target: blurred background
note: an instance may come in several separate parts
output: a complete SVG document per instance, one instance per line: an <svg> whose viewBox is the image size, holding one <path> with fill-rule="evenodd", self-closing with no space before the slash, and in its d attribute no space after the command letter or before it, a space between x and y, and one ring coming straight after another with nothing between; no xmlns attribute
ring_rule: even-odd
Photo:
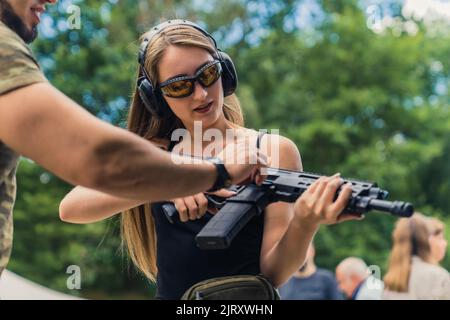
<svg viewBox="0 0 450 320"><path fill-rule="evenodd" d="M230 54L237 67L240 83L237 91L250 128L280 129L280 133L294 140L300 149L305 170L327 174L341 172L342 176L375 181L390 192L390 199L413 202L418 211L438 217L450 225L450 21L450 1L291 0L227 1L212 0L160 1L134 0L60 0L57 6L49 6L40 29L41 38L32 45L49 81L98 117L119 126L124 126L133 83L137 70L138 37L160 21L171 18L185 18L198 22L213 34L221 49ZM150 299L154 294L154 286L137 273L122 254L117 218L89 225L72 225L61 222L58 216L58 204L71 187L29 160L22 159L18 174L18 195L15 210L15 235L13 253L8 269L21 276L58 291L86 298ZM322 228L315 239L317 265L333 270L338 262L349 255L361 257L370 265L379 265L384 276L391 243L391 234L396 218L371 211L363 221ZM69 290L66 283L69 276L67 267L75 264L81 269L81 290ZM80 15L79 26L73 19L78 7ZM448 255L442 266L450 270L450 260Z"/></svg>

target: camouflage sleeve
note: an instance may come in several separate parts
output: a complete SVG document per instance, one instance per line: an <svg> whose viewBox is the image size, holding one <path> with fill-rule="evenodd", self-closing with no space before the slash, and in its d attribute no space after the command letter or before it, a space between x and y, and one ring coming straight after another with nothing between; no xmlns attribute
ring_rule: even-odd
<svg viewBox="0 0 450 320"><path fill-rule="evenodd" d="M11 91L34 83L47 81L28 46L13 32L5 26L0 24L0 95Z"/></svg>

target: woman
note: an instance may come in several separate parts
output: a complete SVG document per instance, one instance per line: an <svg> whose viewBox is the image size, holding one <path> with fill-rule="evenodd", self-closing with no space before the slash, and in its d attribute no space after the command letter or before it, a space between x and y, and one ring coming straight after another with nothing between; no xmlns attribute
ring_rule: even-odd
<svg viewBox="0 0 450 320"><path fill-rule="evenodd" d="M161 204L140 203L77 187L66 196L60 206L60 216L62 220L75 223L87 223L97 221L122 212L122 235L132 261L148 278L157 282L157 297L164 299L179 299L185 290L197 282L215 277L244 274L256 275L261 273L276 287L288 280L304 261L308 247L320 224L330 224L359 218L341 213L351 194L351 185L344 185L338 199L333 201L335 193L342 182L338 174L332 177L324 177L314 183L294 204L276 203L269 205L261 216L253 218L237 236L228 250L201 250L196 247L194 237L212 216L207 210L207 200L202 193L179 199L172 199L181 218L173 224L169 223L161 209ZM214 39L201 28L187 21L163 23L145 34L140 53L140 68L138 84L130 109L128 126L130 130L169 151L175 148L199 157L212 143L204 140L198 150L192 150L196 120L200 122L203 130L214 129L224 136L231 130L237 137L260 143L261 150L269 150L267 156L270 160L273 150L279 153L279 165L269 162L269 166L278 166L285 169L302 170L300 154L294 143L286 138L272 135L259 136L255 131L244 128L242 114L238 100L233 93L236 81L233 77L232 63L228 56L216 48ZM171 141L171 134L178 128L185 128L190 134L175 146ZM221 190L216 194L227 197L233 194L226 190ZM225 139L224 146L233 142Z"/></svg>
<svg viewBox="0 0 450 320"><path fill-rule="evenodd" d="M383 299L450 299L450 275L446 270L439 266L439 262L444 258L447 246L447 242L444 237L444 224L436 218L426 217L419 213L415 213L410 219L400 219L397 223L393 233L393 245L390 258L388 271L384 279L386 289L383 295Z"/></svg>
<svg viewBox="0 0 450 320"><path fill-rule="evenodd" d="M447 241L444 234L445 230L445 226L443 222L442 222L436 218L429 217L427 220L428 224L427 223L429 234L430 254L429 261L433 264L439 266L440 263L445 257L447 246Z"/></svg>

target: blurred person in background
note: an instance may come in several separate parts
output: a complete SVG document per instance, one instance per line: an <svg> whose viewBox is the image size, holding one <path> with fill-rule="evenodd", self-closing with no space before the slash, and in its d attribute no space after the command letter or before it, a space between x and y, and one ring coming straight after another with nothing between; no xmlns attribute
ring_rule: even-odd
<svg viewBox="0 0 450 320"><path fill-rule="evenodd" d="M401 219L397 221L392 237L393 241L388 270L384 278L386 289L383 294L383 299L450 299L450 276L447 270L439 266L445 255L447 244L444 234L445 226L441 221L435 218L427 217L417 212L409 219Z"/></svg>
<svg viewBox="0 0 450 320"><path fill-rule="evenodd" d="M380 300L383 292L383 285L382 281L369 274L367 264L362 259L354 257L350 257L343 260L336 268L336 278L339 286L348 299L355 300Z"/></svg>
<svg viewBox="0 0 450 320"><path fill-rule="evenodd" d="M315 248L312 242L307 253L305 264L290 278L286 284L279 288L280 295L283 300L342 300L343 296L339 289L333 274L328 270L317 267L314 261L315 253Z"/></svg>

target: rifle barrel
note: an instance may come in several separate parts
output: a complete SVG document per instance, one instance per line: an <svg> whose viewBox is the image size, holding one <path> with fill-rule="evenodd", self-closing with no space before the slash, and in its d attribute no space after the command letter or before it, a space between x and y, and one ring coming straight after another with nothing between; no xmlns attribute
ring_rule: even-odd
<svg viewBox="0 0 450 320"><path fill-rule="evenodd" d="M403 217L410 217L413 213L414 210L412 204L408 203L409 202L395 201L390 201L375 199L371 199L370 202L370 208L373 209L381 211L388 212L396 216Z"/></svg>

